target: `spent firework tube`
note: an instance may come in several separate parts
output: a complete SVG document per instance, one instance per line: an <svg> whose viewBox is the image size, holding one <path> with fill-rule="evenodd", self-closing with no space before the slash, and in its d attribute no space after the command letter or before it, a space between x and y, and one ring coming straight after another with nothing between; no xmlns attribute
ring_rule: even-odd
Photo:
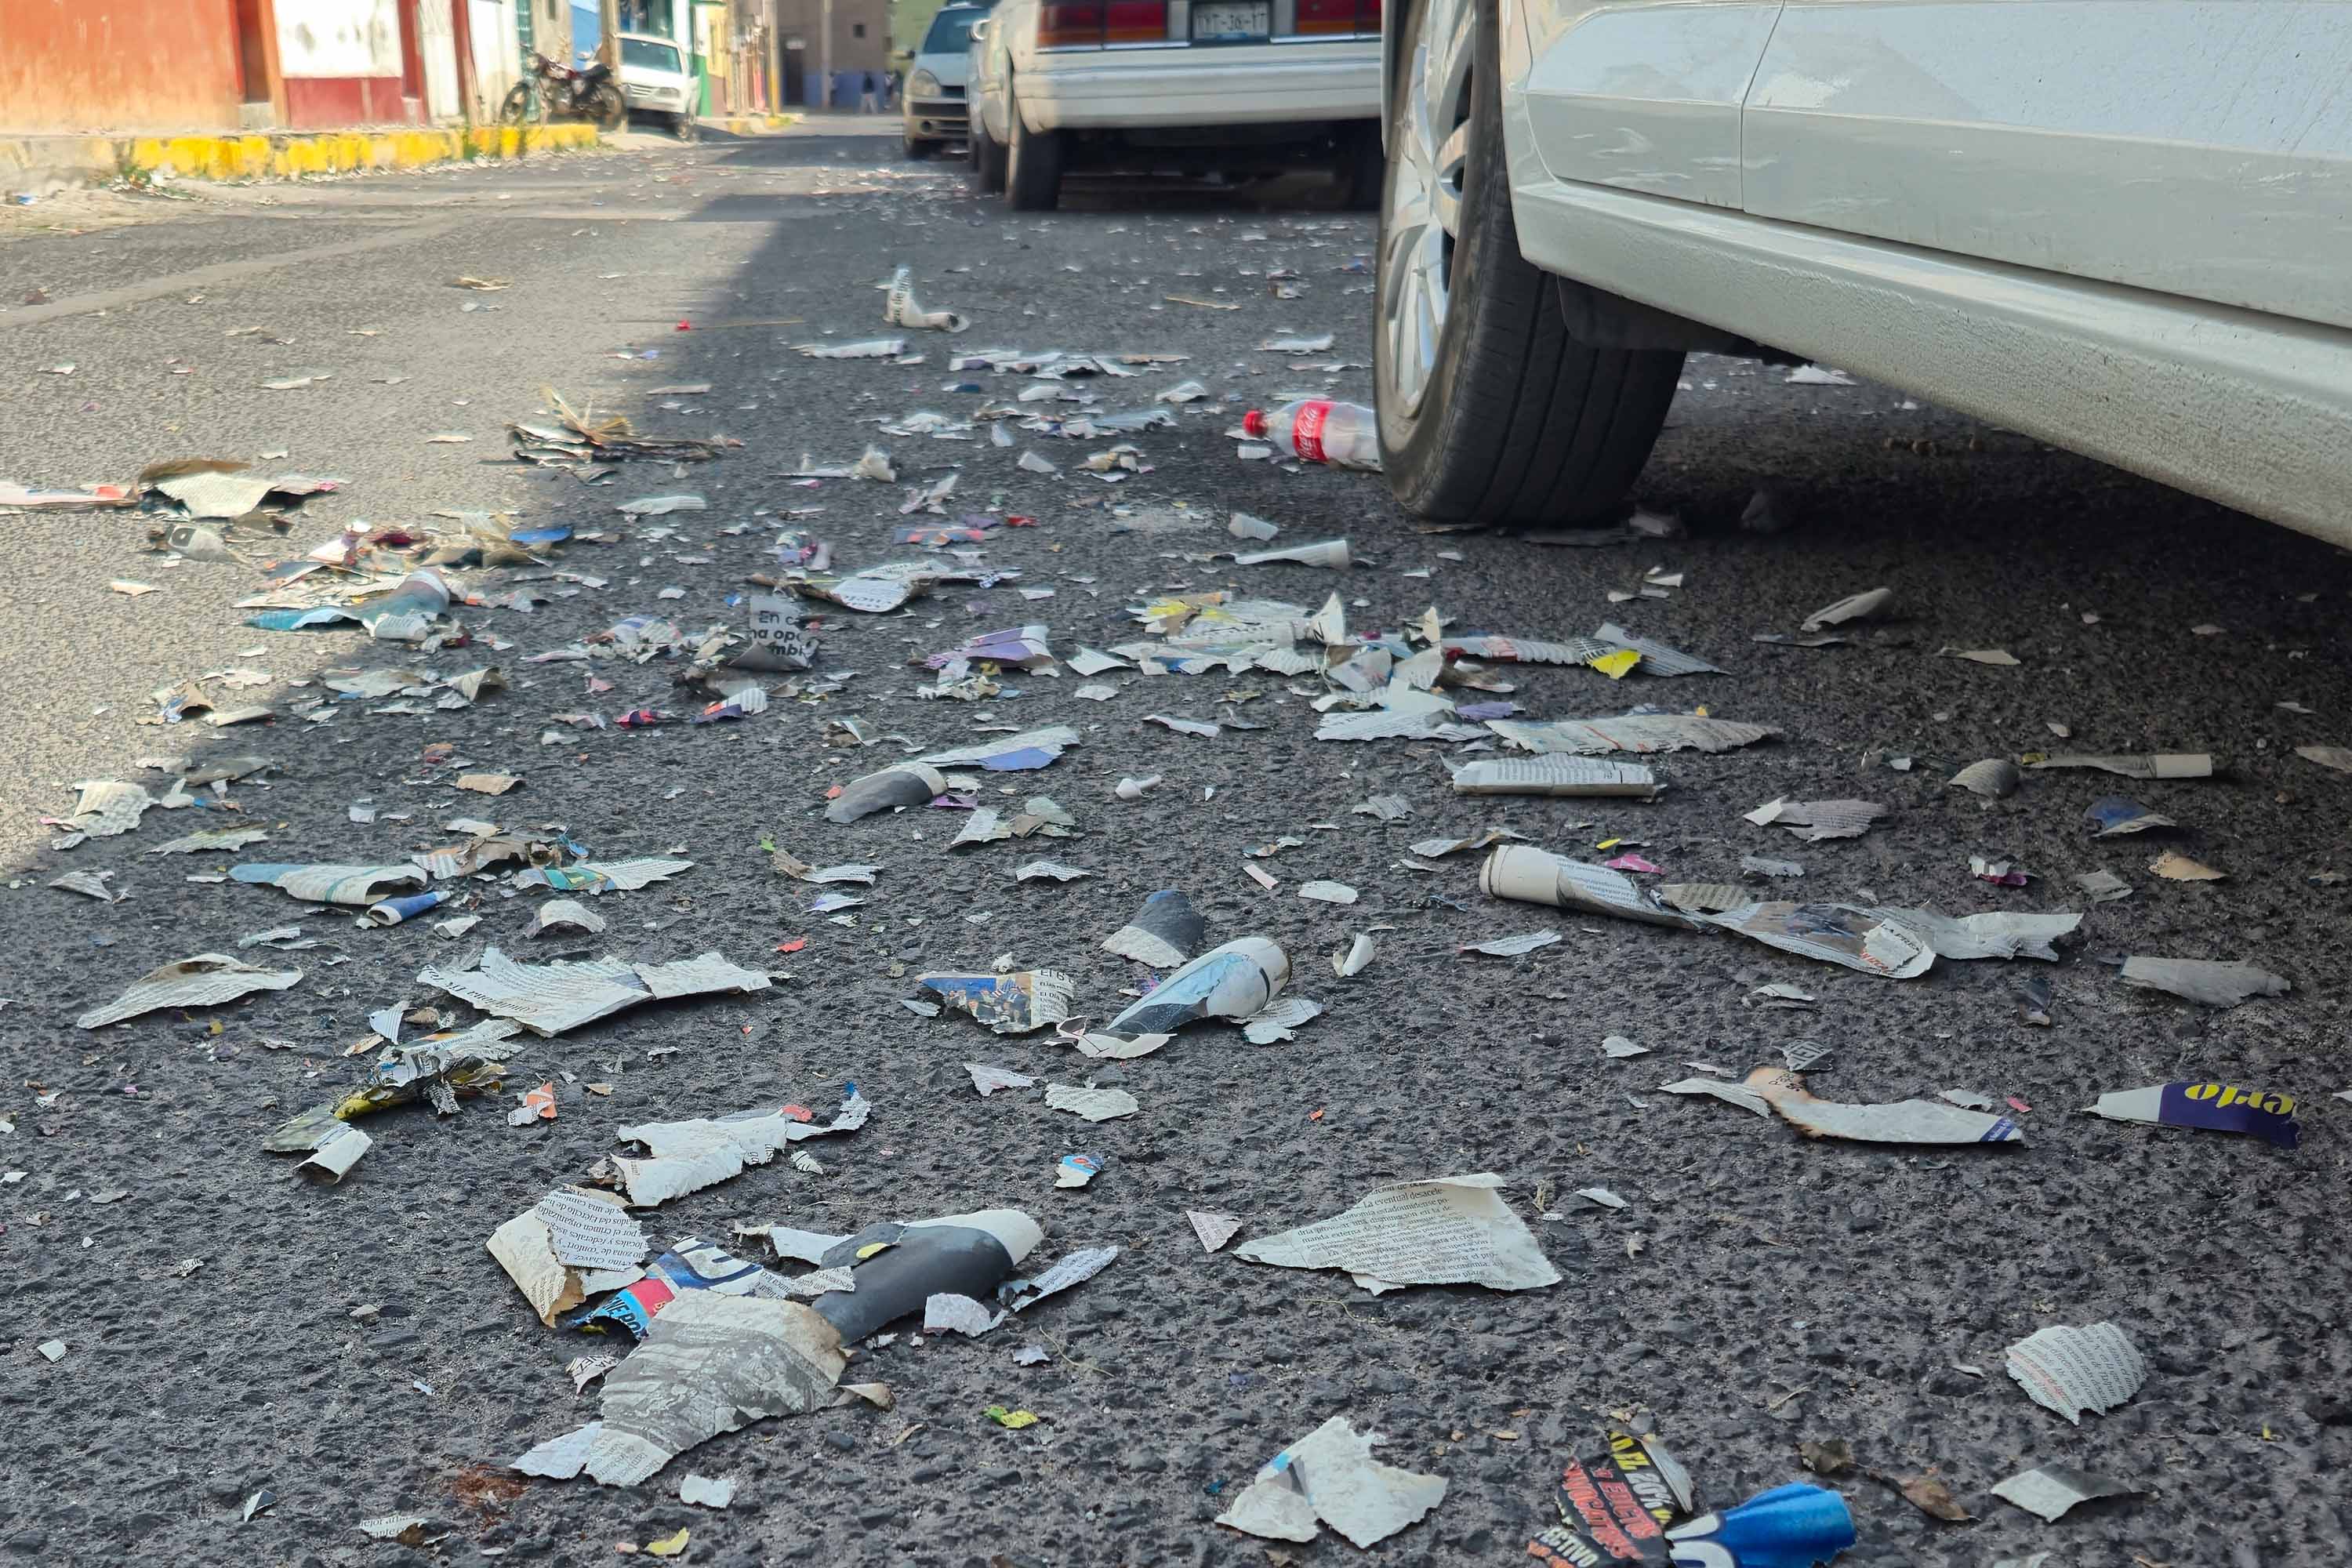
<svg viewBox="0 0 2352 1568"><path fill-rule="evenodd" d="M1113 1019L1108 1026L1115 1033L1169 1033L1202 1017L1245 1018L1264 1009L1287 984L1291 967L1285 951L1268 939L1239 938L1191 960Z"/></svg>
<svg viewBox="0 0 2352 1568"><path fill-rule="evenodd" d="M1704 1515L1666 1532L1672 1563L1679 1568L1818 1568L1856 1543L1856 1533L1848 1506L1839 1493L1802 1483L1792 1483L1764 1491L1731 1510Z"/></svg>
<svg viewBox="0 0 2352 1568"><path fill-rule="evenodd" d="M1580 910L1691 930L1703 929L1703 923L1667 909L1656 901L1654 895L1617 870L1570 859L1529 846L1503 846L1494 850L1481 868L1480 889L1492 897Z"/></svg>
<svg viewBox="0 0 2352 1568"><path fill-rule="evenodd" d="M435 890L404 897L384 900L365 910L364 918L372 923L386 927L395 925L442 904L448 896L445 891Z"/></svg>
<svg viewBox="0 0 2352 1568"><path fill-rule="evenodd" d="M881 1224L866 1227L829 1247L818 1261L823 1268L847 1267L854 1268L855 1290L820 1295L810 1305L839 1331L843 1344L855 1344L899 1318L923 1311L929 1296L945 1292L987 1302L1043 1237L1039 1226L1020 1211L991 1210L909 1224Z"/></svg>

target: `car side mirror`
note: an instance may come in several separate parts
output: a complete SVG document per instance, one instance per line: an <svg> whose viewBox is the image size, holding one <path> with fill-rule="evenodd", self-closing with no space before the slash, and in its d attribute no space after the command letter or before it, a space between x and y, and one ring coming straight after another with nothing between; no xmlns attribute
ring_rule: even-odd
<svg viewBox="0 0 2352 1568"><path fill-rule="evenodd" d="M986 36L989 24L986 20L981 20L973 23L970 30L969 38L971 42L982 42Z"/></svg>

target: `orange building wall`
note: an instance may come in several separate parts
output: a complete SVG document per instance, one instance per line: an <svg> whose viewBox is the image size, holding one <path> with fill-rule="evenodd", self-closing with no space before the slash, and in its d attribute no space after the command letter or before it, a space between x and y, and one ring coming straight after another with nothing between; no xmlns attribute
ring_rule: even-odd
<svg viewBox="0 0 2352 1568"><path fill-rule="evenodd" d="M0 0L0 132L205 131L238 128L242 93L236 0Z"/></svg>

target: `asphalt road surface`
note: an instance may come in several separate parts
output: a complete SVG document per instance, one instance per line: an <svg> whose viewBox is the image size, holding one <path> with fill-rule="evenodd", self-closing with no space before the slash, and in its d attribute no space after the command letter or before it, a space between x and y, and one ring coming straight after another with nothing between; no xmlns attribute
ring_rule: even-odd
<svg viewBox="0 0 2352 1568"><path fill-rule="evenodd" d="M2339 552L1875 386L1789 384L1782 370L1697 359L1640 490L1686 532L1593 548L1417 531L1372 477L1239 458L1226 430L1288 389L1367 395L1371 225L1308 183L1244 192L1128 181L1076 188L1066 211L1018 218L968 194L959 166L902 163L894 141L811 134L20 214L0 247L0 477L62 485L126 480L146 463L231 457L341 479L280 533L239 526L240 563L184 563L138 511L46 511L6 519L0 731L10 738L0 950L0 1540L20 1561L585 1563L688 1531L686 1562L1074 1565L1353 1559L1334 1537L1266 1542L1212 1523L1260 1465L1332 1415L1387 1434L1391 1461L1449 1489L1427 1518L1370 1551L1394 1563L1525 1562L1564 1465L1614 1422L1651 1425L1722 1506L1811 1479L1848 1499L1861 1542L1843 1563L2340 1563L2351 1546L2343 1056L2352 781L2295 748L2352 743ZM625 1150L617 1128L767 1107L824 1117L853 1081L874 1107L860 1129L641 1215L656 1245L741 1223L847 1234L873 1222L1025 1209L1045 1236L1031 1267L1098 1245L1123 1248L1103 1273L976 1341L909 1332L852 1361L849 1379L887 1383L890 1407L763 1419L675 1460L651 1482L520 1481L502 1467L594 1416L566 1363L627 1342L543 1327L483 1247L493 1228ZM1349 626L1400 635L1433 604L1450 630L1565 638L1605 619L1727 672L1621 682L1580 667L1490 666L1531 720L1621 712L1637 702L1758 722L1780 739L1657 758L1659 802L1456 798L1437 742L1317 742L1312 679L1001 671L979 702L923 700L920 660L976 633L1042 622L1061 656L1148 635L1129 608L1173 593L1342 600ZM547 1039L456 1116L404 1105L359 1121L374 1147L339 1186L261 1149L272 1128L360 1081L368 1014L474 1010L417 979L488 942L530 960L605 952L786 972L768 990L646 1006ZM1633 847L1663 877L1739 883L1743 855L1801 862L1758 896L1942 910L2086 912L2055 963L1939 961L1904 982L1721 933L1501 903L1478 889L1479 856L1407 847L1507 826L1546 848L1598 860ZM1207 918L1206 943L1271 937L1326 1013L1271 1046L1221 1023L1127 1063L901 1007L924 972L1050 965L1076 977L1077 1012L1100 1023L1149 975L1099 946L1149 891L1181 889ZM687 656L534 662L635 615L730 628L788 528L863 566L924 553L888 542L903 500L959 473L942 523L968 512L1034 519L971 549L1019 579L950 584L889 616L816 605L816 671L774 678L764 713L691 726ZM1564 1278L1546 1289L1413 1289L1204 1254L1188 1210L1238 1216L1243 1243L1343 1209L1384 1183L1487 1171ZM274 633L234 606L268 587L258 570L363 521L423 534L450 512L571 527L541 565L454 571L467 641L419 652L346 627ZM545 895L494 873L391 930L222 877L235 861L390 863L463 838L444 822L564 836L603 860L672 853L693 868L635 891L583 900L603 935L526 934ZM889 762L985 738L1066 723L1081 742L1043 772L983 776L980 804L1048 795L1076 820L1069 837L950 849L953 810L821 817L825 791ZM1864 1104L1984 1095L2023 1143L1920 1148L1810 1138L1776 1116L1657 1089L1709 1065L1737 1078L1800 1040L1832 1053L1806 1076L1822 1099ZM1175 427L1125 437L1143 468L1113 485L1082 467L1116 439L877 429L922 410L960 420L1034 384L1017 373L950 371L982 348L1189 356L1066 385L1096 411L1172 407ZM549 417L542 388L663 436L726 434L742 442L714 463L630 462L599 486L512 462L504 426ZM2136 1397L2075 1426L2033 1403L2002 1371L2010 1343L2050 1324L2120 1326L2146 1357ZM59 850L77 782L174 773L140 758L268 757L222 798ZM2182 1079L2293 1096L2300 1148L2082 1114L2100 1093ZM75 1025L156 966L206 952L303 972L290 988L99 1029ZM1994 801L1946 786L1961 765L2028 752L2211 752L2211 778L2143 782L2063 770ZM471 708L304 716L335 667L504 672ZM907 334L919 363L803 359L793 345L881 335L878 283L904 262L928 304L968 313L970 332ZM2122 955L2250 961L2294 984L2228 1011L2123 985ZM1234 511L1352 542L1347 573L1228 561ZM2054 1524L1990 1489L2034 1464L2089 1469L2143 1495L2086 1505ZM1863 837L1809 843L1741 819L1764 802L1862 797L1887 813ZM219 731L152 725L165 684L241 668L210 695L276 716ZM1750 640L1884 584L1891 612L1841 647ZM763 847L882 868L841 916ZM1047 1082L1125 1089L1137 1114L1095 1125L1046 1108ZM2094 840L2084 814L2128 795L2179 826ZM899 482L785 477L888 447ZM239 853L154 856L197 829L265 826ZM1933 1470L1974 1519L1931 1519L1896 1489ZM425 1515L438 1545L373 1542L362 1519ZM554 1083L558 1119L509 1125L515 1091ZM1815 1476L1800 1442L1843 1439L1860 1468ZM983 1100L961 1065L1006 1068L1039 1085ZM734 1479L725 1511L678 1500L688 1473ZM632 519L616 503L696 492L708 509ZM1461 945L1537 931L1562 940L1516 959ZM2000 888L1971 876L1971 855L2010 858L2034 879ZM1760 485L1790 526L1769 536L1737 521ZM109 904L47 885L67 871L111 873ZM2178 882L2150 873L2166 848L2227 874ZM677 716L650 728L575 728L556 714ZM239 939L297 922L316 945L278 952ZM522 775L503 797L453 788L464 771ZM1094 874L1016 882L1013 868L1047 858ZM1352 978L1328 956L1370 933L1377 955ZM2092 904L2078 874L2114 871L2132 889ZM1262 342L1334 333L1335 347L1291 357ZM2030 978L2049 983L2047 1026L2021 1016ZM1088 1152L1101 1173L1058 1189L1065 1155ZM1755 1005L1759 986L1787 983L1811 1009ZM1302 899L1316 879L1353 886L1352 906ZM1411 815L1387 823L1352 809L1396 795ZM1213 737L1144 722L1149 714L1225 726Z"/></svg>

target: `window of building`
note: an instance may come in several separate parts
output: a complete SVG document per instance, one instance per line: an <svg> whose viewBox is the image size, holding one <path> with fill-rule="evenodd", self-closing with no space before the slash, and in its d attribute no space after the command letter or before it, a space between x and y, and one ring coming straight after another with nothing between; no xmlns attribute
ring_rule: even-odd
<svg viewBox="0 0 2352 1568"><path fill-rule="evenodd" d="M866 35L866 28L864 23L856 23L852 26L852 37L863 40Z"/></svg>

